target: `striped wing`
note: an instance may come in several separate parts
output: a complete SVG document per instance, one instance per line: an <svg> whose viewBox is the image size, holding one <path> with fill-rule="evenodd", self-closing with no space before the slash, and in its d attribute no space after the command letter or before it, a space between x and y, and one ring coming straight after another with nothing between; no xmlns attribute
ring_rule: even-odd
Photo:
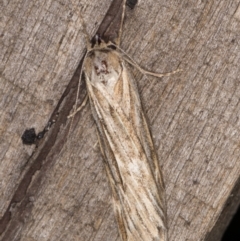
<svg viewBox="0 0 240 241"><path fill-rule="evenodd" d="M160 171L158 166L158 162L149 130L141 105L139 96L135 82L126 67L120 55L115 50L107 51L96 50L91 56L87 57L84 68L92 112L98 129L100 145L105 161L106 170L112 190L114 208L119 228L119 232L123 241L150 241L154 240L167 241L165 207L165 200L164 187Z"/></svg>

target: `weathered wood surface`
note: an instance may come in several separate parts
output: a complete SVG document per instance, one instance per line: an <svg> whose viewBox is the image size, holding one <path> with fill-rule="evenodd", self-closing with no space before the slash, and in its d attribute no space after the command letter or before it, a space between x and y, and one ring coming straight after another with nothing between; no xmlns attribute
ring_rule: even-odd
<svg viewBox="0 0 240 241"><path fill-rule="evenodd" d="M7 241L82 240L120 240L111 204L111 194L104 170L103 162L97 142L96 132L89 105L76 115L72 126L72 130L67 138L69 123L66 118L74 102L77 77L67 86L83 55L86 47L81 21L76 10L68 0L49 1L29 0L21 0L11 1L3 0L1 6L1 77L0 84L1 122L0 126L1 140L0 185L1 197L0 214L2 219L0 224L1 240ZM169 241L182 241L219 240L229 217L226 213L231 213L236 209L239 199L240 149L240 72L239 68L240 56L239 38L240 26L240 0L186 1L168 1L140 0L134 10L127 10L123 32L122 47L140 65L149 70L160 72L167 72L182 67L183 73L160 79L143 77L140 73L132 68L139 84L139 89L149 122L165 180L167 196L169 236ZM110 4L110 0L81 1L71 0L76 3L86 23L89 34L94 35ZM34 146L24 146L21 141L21 136L26 128L34 127L40 132L51 118L57 121L34 152ZM84 96L83 85L80 98Z"/></svg>

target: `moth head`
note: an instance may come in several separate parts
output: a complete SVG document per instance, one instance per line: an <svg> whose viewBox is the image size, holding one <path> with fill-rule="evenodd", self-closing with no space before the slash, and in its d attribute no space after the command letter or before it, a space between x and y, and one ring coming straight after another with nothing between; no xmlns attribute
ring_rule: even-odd
<svg viewBox="0 0 240 241"><path fill-rule="evenodd" d="M113 43L102 38L100 34L95 34L93 38L91 40L91 47L89 51L93 50L97 50L97 49L101 50L106 49L115 50L116 48L114 43L113 45Z"/></svg>
<svg viewBox="0 0 240 241"><path fill-rule="evenodd" d="M91 47L93 48L97 45L99 45L104 41L100 38L102 37L98 34L94 35L94 36L91 41Z"/></svg>

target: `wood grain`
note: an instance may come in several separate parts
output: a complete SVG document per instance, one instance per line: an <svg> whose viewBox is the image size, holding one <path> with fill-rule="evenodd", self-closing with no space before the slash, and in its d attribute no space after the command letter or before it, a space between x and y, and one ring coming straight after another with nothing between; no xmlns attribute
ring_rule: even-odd
<svg viewBox="0 0 240 241"><path fill-rule="evenodd" d="M1 76L0 87L1 95L0 122L1 144L0 181L1 200L0 211L2 219L0 224L1 240L7 241L82 240L120 240L111 204L111 195L97 141L96 131L89 105L75 116L72 130L68 136L69 122L66 117L74 104L77 77L70 81L83 56L86 47L81 20L74 8L67 0L51 1L24 0L4 1L1 5ZM127 9L121 47L141 66L148 70L159 72L169 72L179 67L183 69L182 73L160 79L142 76L136 69L131 69L138 80L138 86L163 171L167 194L169 241L182 241L219 240L230 217L225 212L232 213L239 203L239 198L240 150L240 106L239 61L240 1L186 1L139 1L134 10ZM88 33L93 36L106 13L111 2L103 1L75 1L86 23ZM38 147L21 145L21 136L26 128L35 127L37 131L41 131L50 119L56 119L56 122L43 140L38 143ZM85 95L82 86L81 99Z"/></svg>

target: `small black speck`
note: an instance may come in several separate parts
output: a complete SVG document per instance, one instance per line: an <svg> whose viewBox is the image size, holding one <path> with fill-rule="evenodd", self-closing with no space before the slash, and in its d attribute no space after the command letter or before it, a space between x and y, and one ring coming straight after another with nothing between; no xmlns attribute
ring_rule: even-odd
<svg viewBox="0 0 240 241"><path fill-rule="evenodd" d="M128 5L132 10L134 8L138 1L139 0L127 0L126 5L127 3L127 7Z"/></svg>
<svg viewBox="0 0 240 241"><path fill-rule="evenodd" d="M190 226L191 224L191 222L186 220L185 219L185 224L186 226Z"/></svg>
<svg viewBox="0 0 240 241"><path fill-rule="evenodd" d="M61 45L65 36L62 36L59 42L59 45Z"/></svg>
<svg viewBox="0 0 240 241"><path fill-rule="evenodd" d="M23 143L23 144L27 145L31 145L34 144L37 137L36 133L34 128L30 128L32 129L26 129L23 134L21 138Z"/></svg>
<svg viewBox="0 0 240 241"><path fill-rule="evenodd" d="M193 180L193 184L196 185L200 184L199 183L199 181L197 180Z"/></svg>

